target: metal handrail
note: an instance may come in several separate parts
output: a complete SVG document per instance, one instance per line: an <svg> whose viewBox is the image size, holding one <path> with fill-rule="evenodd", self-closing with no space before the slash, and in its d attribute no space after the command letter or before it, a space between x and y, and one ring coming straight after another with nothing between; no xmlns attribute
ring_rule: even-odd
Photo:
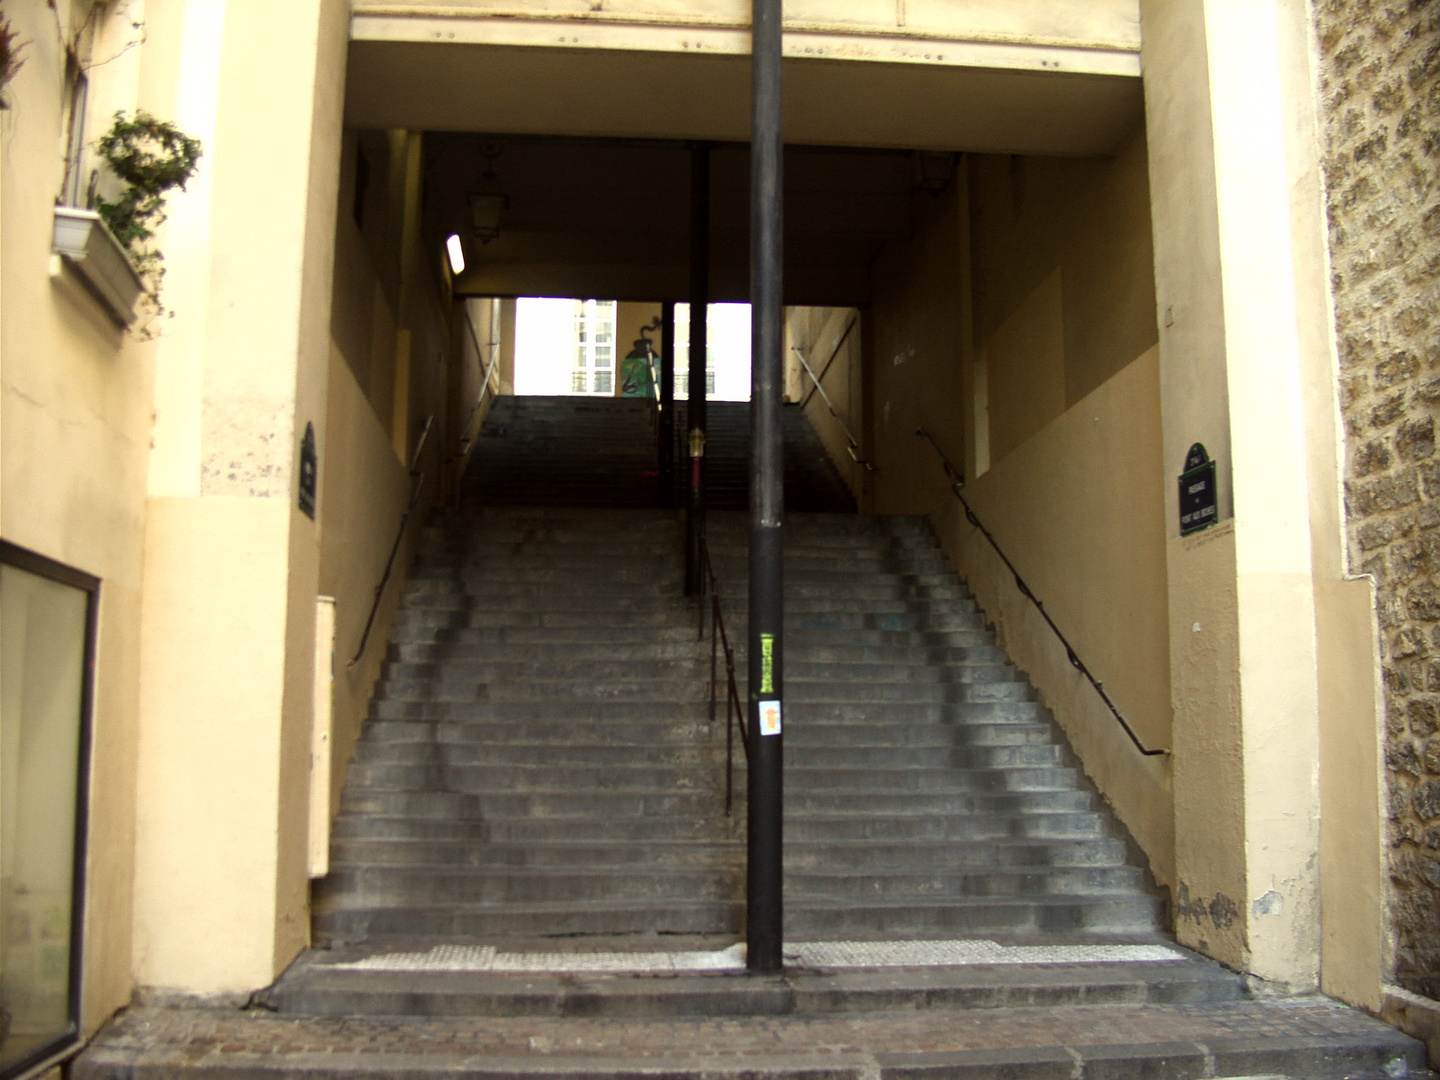
<svg viewBox="0 0 1440 1080"><path fill-rule="evenodd" d="M463 457L474 440L468 435L476 415L483 405L487 394L490 390L492 374L499 358L499 348L500 342L496 340L489 343L490 358L484 372L477 397L461 429L460 450L455 454L456 458ZM468 307L464 307L465 321L478 355L483 355L485 350L481 345L473 321L470 317Z"/></svg>
<svg viewBox="0 0 1440 1080"><path fill-rule="evenodd" d="M364 655L385 589L392 575L395 561L404 538L409 519L418 503L426 475L418 469L425 444L435 421L432 414L426 419L410 463L411 491L407 506L402 514L383 574L375 589L371 606L357 651L347 664L347 669L354 668Z"/></svg>
<svg viewBox="0 0 1440 1080"><path fill-rule="evenodd" d="M829 356L820 370L816 386L812 387L809 393L805 394L799 403L801 408L805 407L818 388L818 382L822 381L838 356L841 349L859 320L858 312L852 314L843 331L836 339Z"/></svg>
<svg viewBox="0 0 1440 1080"><path fill-rule="evenodd" d="M647 414L649 418L652 432L658 432L660 414L663 408L660 398L660 380L656 363L656 358L653 348L647 348L646 360L647 368L650 378L650 393L646 395L647 407Z"/></svg>
<svg viewBox="0 0 1440 1080"><path fill-rule="evenodd" d="M703 640L705 632L705 591L708 586L711 612L711 663L709 709L709 720L712 726L717 716L718 654L723 648L726 672L726 767L725 814L731 814L733 803L733 758L734 732L738 729L747 763L749 759L749 745L745 722L745 712L740 699L735 671L734 649L729 642L721 608L719 584L710 558L707 539L701 536L701 549L703 573L698 606L699 640Z"/></svg>
<svg viewBox="0 0 1440 1080"><path fill-rule="evenodd" d="M859 446L858 440L845 422L840 416L828 394L807 361L803 352L798 345L791 345L792 349L796 354L804 371L809 377L825 403L831 416L839 424L847 439L847 453L854 462L869 472L876 472L878 467L858 456Z"/></svg>
<svg viewBox="0 0 1440 1080"><path fill-rule="evenodd" d="M1034 605L1065 649L1069 663L1086 678L1140 753L1145 756L1169 755L1171 750L1147 748L1117 708L1101 683L1088 668L1045 608L1043 602L1038 599L989 531L980 520L961 490L964 485L964 477L952 464L929 432L920 426L914 433L927 441L940 459L953 493L962 505L967 521L981 533L1011 573L1017 589Z"/></svg>

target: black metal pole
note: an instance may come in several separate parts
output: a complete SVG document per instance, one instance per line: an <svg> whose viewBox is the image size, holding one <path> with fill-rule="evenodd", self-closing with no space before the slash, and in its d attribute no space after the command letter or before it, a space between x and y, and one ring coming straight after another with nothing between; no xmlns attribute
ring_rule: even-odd
<svg viewBox="0 0 1440 1080"><path fill-rule="evenodd" d="M782 48L782 0L753 0L752 43L751 241L752 360L750 487L749 627L748 632L749 706L747 929L747 967L753 974L782 971L783 881L782 836L783 802L782 746L783 688L783 342L784 334L782 224L783 215Z"/></svg>
<svg viewBox="0 0 1440 1080"><path fill-rule="evenodd" d="M690 462L686 527L686 561L685 594L690 597L703 591L701 551L705 528L705 473L707 321L709 292L710 146L696 143L692 148L690 282L689 315L689 383L687 409L688 443Z"/></svg>
<svg viewBox="0 0 1440 1080"><path fill-rule="evenodd" d="M667 301L662 304L661 328L660 381L658 392L660 407L659 422L657 426L657 467L660 491L660 506L667 508L674 506L675 483L674 472L674 378L675 340L674 303Z"/></svg>

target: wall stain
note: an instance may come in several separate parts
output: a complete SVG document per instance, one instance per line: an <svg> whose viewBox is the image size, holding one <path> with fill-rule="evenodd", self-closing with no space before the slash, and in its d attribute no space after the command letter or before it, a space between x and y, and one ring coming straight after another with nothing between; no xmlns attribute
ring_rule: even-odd
<svg viewBox="0 0 1440 1080"><path fill-rule="evenodd" d="M1218 930L1225 930L1234 924L1239 913L1238 905L1225 894L1217 892L1214 897L1207 902L1203 897L1191 898L1188 887L1182 883L1178 888L1176 897L1175 910L1177 921L1188 918L1202 925L1207 919Z"/></svg>
<svg viewBox="0 0 1440 1080"><path fill-rule="evenodd" d="M1269 892L1253 901L1251 906L1252 916L1277 915L1283 914L1283 898L1276 890L1270 890Z"/></svg>

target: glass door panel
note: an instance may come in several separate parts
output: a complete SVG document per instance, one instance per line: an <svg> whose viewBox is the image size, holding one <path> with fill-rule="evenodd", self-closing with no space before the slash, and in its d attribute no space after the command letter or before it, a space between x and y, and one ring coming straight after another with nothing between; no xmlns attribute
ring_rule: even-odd
<svg viewBox="0 0 1440 1080"><path fill-rule="evenodd" d="M85 576L5 544L0 560L0 1076L14 1073L60 1049L76 1035L79 930L81 825L87 743L88 672L95 583Z"/></svg>

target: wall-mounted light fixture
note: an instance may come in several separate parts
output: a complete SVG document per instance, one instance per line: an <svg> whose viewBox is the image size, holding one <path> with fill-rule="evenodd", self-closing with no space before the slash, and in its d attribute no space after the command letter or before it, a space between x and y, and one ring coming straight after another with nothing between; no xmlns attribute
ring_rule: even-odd
<svg viewBox="0 0 1440 1080"><path fill-rule="evenodd" d="M482 175L479 189L470 192L467 197L475 237L485 244L498 237L500 219L503 212L508 206L508 195L499 189L497 177L494 168L494 161L504 148L497 144L485 144L480 152L487 165Z"/></svg>
<svg viewBox="0 0 1440 1080"><path fill-rule="evenodd" d="M949 185L955 173L959 155L952 152L922 151L915 152L917 186L933 195L937 195Z"/></svg>
<svg viewBox="0 0 1440 1080"><path fill-rule="evenodd" d="M446 241L446 250L453 275L458 276L465 270L465 259L462 240L458 234L451 234Z"/></svg>

